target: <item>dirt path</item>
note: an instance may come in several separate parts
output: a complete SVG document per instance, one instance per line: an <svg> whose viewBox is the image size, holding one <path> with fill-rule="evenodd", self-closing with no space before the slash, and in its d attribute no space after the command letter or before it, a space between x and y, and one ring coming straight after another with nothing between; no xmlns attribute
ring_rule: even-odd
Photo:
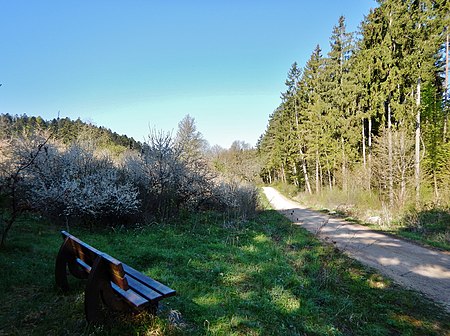
<svg viewBox="0 0 450 336"><path fill-rule="evenodd" d="M450 254L427 249L400 239L372 231L366 227L330 217L326 215L307 209L298 203L284 197L276 190L270 187L264 187L264 191L272 206L278 210L295 223L314 233L317 233L320 238L332 243L349 255L363 263L378 270L398 283L422 293L445 306L446 310L450 312Z"/></svg>

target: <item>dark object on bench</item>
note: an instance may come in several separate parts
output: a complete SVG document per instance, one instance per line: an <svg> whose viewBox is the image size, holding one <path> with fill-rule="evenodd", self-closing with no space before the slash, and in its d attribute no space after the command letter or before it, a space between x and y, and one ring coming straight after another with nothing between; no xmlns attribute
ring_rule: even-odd
<svg viewBox="0 0 450 336"><path fill-rule="evenodd" d="M56 284L65 292L69 290L67 275L67 268L76 278L87 279L85 293L85 314L88 322L94 322L98 320L102 300L107 306L114 310L122 311L147 309L155 315L160 299L176 295L176 291L156 281L125 264L87 244L65 231L61 231L64 241L60 249L56 260L55 273Z"/></svg>

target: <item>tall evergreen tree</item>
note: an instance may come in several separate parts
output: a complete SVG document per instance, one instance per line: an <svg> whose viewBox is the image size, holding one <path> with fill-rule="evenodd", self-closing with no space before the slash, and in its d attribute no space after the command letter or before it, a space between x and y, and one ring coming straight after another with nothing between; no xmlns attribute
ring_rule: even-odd
<svg viewBox="0 0 450 336"><path fill-rule="evenodd" d="M341 16L333 30L330 40L331 49L326 58L322 57L320 47L317 46L301 73L296 62L290 69L286 83L287 89L282 95L282 103L271 117L267 130L259 144L259 149L267 157L265 169L274 172L270 176L305 187L305 191L311 191L311 185L315 183L315 191L319 193L325 184L347 188L347 175L361 165L367 180L364 187L378 192L386 198L391 206L406 203L409 186L419 200L421 187L431 175L437 199L439 185L444 186L444 162L450 162L447 152L446 119L445 91L443 86L446 34L449 24L449 0L378 0L378 7L370 11L362 22L357 43L353 43L352 35L346 31L345 18Z"/></svg>
<svg viewBox="0 0 450 336"><path fill-rule="evenodd" d="M289 137L291 145L290 149L292 152L291 158L293 159L292 165L293 169L293 174L295 177L295 184L300 185L299 174L297 170L297 166L300 165L301 167L305 189L309 193L311 193L311 189L305 154L305 138L304 133L301 128L301 111L299 90L301 85L300 83L302 72L295 61L288 73L288 77L285 84L286 84L287 88L286 92L282 94L283 106L286 116L286 121L290 126L291 124Z"/></svg>
<svg viewBox="0 0 450 336"><path fill-rule="evenodd" d="M321 187L321 157L325 155L325 144L329 142L329 125L327 126L324 119L326 114L326 105L323 98L324 82L324 60L321 53L321 47L317 45L306 64L304 70L301 82L302 90L300 101L303 103L303 119L301 123L305 130L305 141L307 144L305 155L309 165L315 167L314 172L315 188L318 193Z"/></svg>
<svg viewBox="0 0 450 336"><path fill-rule="evenodd" d="M341 16L333 30L330 40L330 45L331 49L326 60L325 75L326 73L326 88L325 97L327 105L327 116L328 124L334 125L334 133L332 137L335 143L335 149L339 148L340 156L337 160L341 166L341 186L345 191L347 188L347 174L349 162L354 161L356 154L355 150L359 137L359 127L357 130L356 117L356 91L354 87L354 77L351 71L351 58L354 50L353 43L352 34L346 31L345 18Z"/></svg>

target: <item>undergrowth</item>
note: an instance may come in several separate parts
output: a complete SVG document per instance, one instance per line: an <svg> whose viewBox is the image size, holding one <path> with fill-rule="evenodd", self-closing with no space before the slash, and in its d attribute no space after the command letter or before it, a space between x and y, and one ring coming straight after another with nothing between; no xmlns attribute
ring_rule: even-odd
<svg viewBox="0 0 450 336"><path fill-rule="evenodd" d="M368 191L360 191L324 190L319 194L309 195L303 192L299 192L297 188L291 185L279 184L274 186L283 194L313 209L341 217L346 220L366 225L375 230L379 230L414 241L422 245L431 246L450 252L450 208L426 204L420 205L419 209L412 205L402 210L390 209L387 205L382 203L377 195Z"/></svg>

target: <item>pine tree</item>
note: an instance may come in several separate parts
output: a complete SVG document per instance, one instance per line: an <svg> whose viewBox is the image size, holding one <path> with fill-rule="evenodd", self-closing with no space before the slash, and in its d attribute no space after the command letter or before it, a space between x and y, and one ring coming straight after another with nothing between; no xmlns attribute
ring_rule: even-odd
<svg viewBox="0 0 450 336"><path fill-rule="evenodd" d="M288 73L288 77L285 84L286 84L287 88L286 92L282 94L283 106L287 118L285 121L291 125L289 132L289 142L291 145L289 149L292 153L290 157L292 160L293 175L295 176L295 184L299 186L299 179L297 169L298 162L302 169L305 190L311 195L311 189L305 156L304 151L305 145L304 132L302 132L300 122L301 118L300 99L299 91L302 72L298 67L295 61Z"/></svg>
<svg viewBox="0 0 450 336"><path fill-rule="evenodd" d="M350 168L347 163L355 160L356 154L355 149L359 140L359 129L356 123L356 92L354 82L353 74L350 70L351 64L351 58L354 51L353 44L352 34L346 31L345 18L341 16L333 30L330 40L330 45L331 49L325 64L326 86L325 98L327 105L327 116L328 123L334 124L335 129L332 138L335 143L335 148L339 148L340 156L340 161L337 157L337 160L341 166L341 183L342 189L347 190L347 173Z"/></svg>
<svg viewBox="0 0 450 336"><path fill-rule="evenodd" d="M321 181L323 177L321 173L321 159L326 153L326 145L330 140L330 125L326 123L326 104L323 99L324 73L324 60L321 53L321 47L317 45L306 64L300 85L303 88L300 94L303 113L303 120L300 121L305 134L304 138L307 145L305 149L305 156L310 166L314 166L315 192L319 192L321 188Z"/></svg>

